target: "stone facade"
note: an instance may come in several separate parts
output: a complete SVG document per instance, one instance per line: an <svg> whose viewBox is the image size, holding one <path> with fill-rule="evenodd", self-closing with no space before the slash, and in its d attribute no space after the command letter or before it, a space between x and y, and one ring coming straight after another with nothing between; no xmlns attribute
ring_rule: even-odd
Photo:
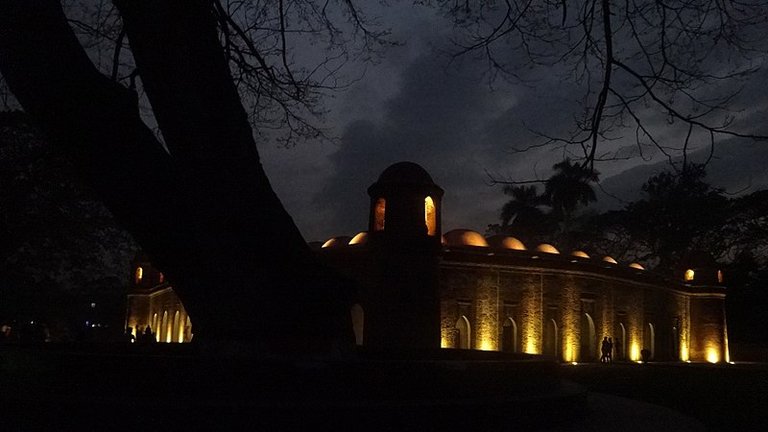
<svg viewBox="0 0 768 432"><path fill-rule="evenodd" d="M644 350L653 361L729 361L724 309L725 291L717 265L706 254L690 257L672 280L646 271L639 264L623 265L608 257L590 258L585 252L561 253L552 244L528 248L515 238L498 236L487 239L469 230L454 230L441 235L442 190L434 184L429 174L416 164L405 162L390 166L370 189L369 230L350 237L335 237L322 244L313 244L321 258L357 283L360 291L352 310L357 342L377 350L445 347L541 354L566 362L598 361L603 337L611 337L614 343L613 359L639 361ZM168 285L137 281L137 287L129 296L128 325L159 327L159 341L188 341L191 333L160 317L178 312L183 323L187 315Z"/></svg>

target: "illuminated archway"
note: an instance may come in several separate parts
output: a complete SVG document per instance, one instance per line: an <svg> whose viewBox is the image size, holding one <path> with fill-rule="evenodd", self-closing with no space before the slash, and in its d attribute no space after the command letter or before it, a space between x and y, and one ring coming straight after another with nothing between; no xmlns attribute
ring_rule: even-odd
<svg viewBox="0 0 768 432"><path fill-rule="evenodd" d="M470 345L471 335L471 329L469 321L463 314L457 321L455 327L458 330L456 347L462 349L468 349L472 346Z"/></svg>
<svg viewBox="0 0 768 432"><path fill-rule="evenodd" d="M504 321L502 331L502 350L506 352L519 352L519 346L518 327L516 323L513 318L509 317Z"/></svg>
<svg viewBox="0 0 768 432"><path fill-rule="evenodd" d="M429 236L433 236L437 234L437 229L436 208L433 199L429 196L427 196L424 201L425 201L424 206L425 222L427 229L427 233Z"/></svg>
<svg viewBox="0 0 768 432"><path fill-rule="evenodd" d="M653 324L649 322L645 330L644 335L644 349L649 350L650 354L650 359L655 359L655 328Z"/></svg>
<svg viewBox="0 0 768 432"><path fill-rule="evenodd" d="M583 313L581 320L581 328L580 339L581 343L580 350L580 361L594 361L596 354L596 340L595 325L592 317L587 313Z"/></svg>
<svg viewBox="0 0 768 432"><path fill-rule="evenodd" d="M166 335L168 335L168 312L164 310L160 327L157 331L157 336L158 342L165 342L166 340Z"/></svg>
<svg viewBox="0 0 768 432"><path fill-rule="evenodd" d="M626 360L627 334L626 329L623 323L619 323L619 327L620 333L614 342L614 349L617 360Z"/></svg>
<svg viewBox="0 0 768 432"><path fill-rule="evenodd" d="M158 331L158 314L154 312L153 317L150 326L151 331L154 332L156 340L159 340Z"/></svg>
<svg viewBox="0 0 768 432"><path fill-rule="evenodd" d="M554 319L551 319L545 322L544 335L543 354L552 357L557 358L558 354L559 337L558 332L558 328L557 324Z"/></svg>
<svg viewBox="0 0 768 432"><path fill-rule="evenodd" d="M172 329L168 337L168 342L175 342L174 338L179 335L180 319L180 314L177 310L174 314L172 325ZM182 342L181 337L180 339L179 337L178 342Z"/></svg>
<svg viewBox="0 0 768 432"><path fill-rule="evenodd" d="M351 308L350 312L351 314L353 329L355 340L356 345L360 346L363 345L364 337L364 311L361 305L355 303Z"/></svg>

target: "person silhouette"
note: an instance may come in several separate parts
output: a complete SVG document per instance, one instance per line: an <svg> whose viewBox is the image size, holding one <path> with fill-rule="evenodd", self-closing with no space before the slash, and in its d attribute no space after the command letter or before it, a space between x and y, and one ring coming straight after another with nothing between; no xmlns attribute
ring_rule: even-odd
<svg viewBox="0 0 768 432"><path fill-rule="evenodd" d="M608 355L609 345L608 338L609 337L605 336L601 344L601 353L600 362L605 364L608 360Z"/></svg>

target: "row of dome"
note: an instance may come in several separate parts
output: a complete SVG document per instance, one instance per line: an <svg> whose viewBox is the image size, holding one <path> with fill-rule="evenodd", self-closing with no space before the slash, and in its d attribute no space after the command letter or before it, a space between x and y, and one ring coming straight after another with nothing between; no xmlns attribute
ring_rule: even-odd
<svg viewBox="0 0 768 432"><path fill-rule="evenodd" d="M441 238L442 245L448 247L485 247L521 251L527 251L526 246L518 239L512 236L496 235L486 238L476 231L465 229L455 229L445 233ZM341 236L331 238L322 244L322 249L364 245L368 240L368 232L363 231L353 237ZM539 245L532 251L555 255L560 255L560 251L554 246L548 243L544 243ZM570 253L573 258L592 259L585 251L577 250ZM618 262L609 256L605 256L600 260L617 266ZM640 263L630 263L629 267L639 270L646 270Z"/></svg>

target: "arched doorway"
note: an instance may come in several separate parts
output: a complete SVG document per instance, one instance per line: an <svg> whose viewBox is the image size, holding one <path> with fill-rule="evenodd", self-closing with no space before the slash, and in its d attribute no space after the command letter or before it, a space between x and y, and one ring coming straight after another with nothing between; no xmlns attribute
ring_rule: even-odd
<svg viewBox="0 0 768 432"><path fill-rule="evenodd" d="M352 322L356 345L360 346L363 345L364 331L364 311L361 305L357 304L354 304L351 309L350 313L351 313Z"/></svg>
<svg viewBox="0 0 768 432"><path fill-rule="evenodd" d="M655 359L655 328L653 324L649 322L644 333L644 349L647 349L650 353L650 359Z"/></svg>
<svg viewBox="0 0 768 432"><path fill-rule="evenodd" d="M676 361L680 361L680 341L679 320L675 320L673 324L671 335L671 358Z"/></svg>
<svg viewBox="0 0 768 432"><path fill-rule="evenodd" d="M558 354L559 337L558 332L558 327L554 319L550 319L545 322L544 335L543 354L549 356L557 358Z"/></svg>
<svg viewBox="0 0 768 432"><path fill-rule="evenodd" d="M596 354L596 342L595 325L591 316L587 313L583 313L581 318L580 349L580 361L594 361Z"/></svg>
<svg viewBox="0 0 768 432"><path fill-rule="evenodd" d="M157 332L158 338L158 342L166 342L166 335L168 335L168 312L164 310L160 327Z"/></svg>
<svg viewBox="0 0 768 432"><path fill-rule="evenodd" d="M169 342L182 342L182 338L181 338L179 330L180 326L180 311L175 311L173 319L172 331L169 338ZM177 336L178 340L174 340Z"/></svg>
<svg viewBox="0 0 768 432"><path fill-rule="evenodd" d="M470 341L471 331L470 324L466 316L462 315L457 321L455 327L457 330L457 336L456 347L462 349L470 349Z"/></svg>
<svg viewBox="0 0 768 432"><path fill-rule="evenodd" d="M519 352L519 348L518 327L515 321L509 316L504 322L503 326L502 341L502 350L505 352Z"/></svg>
<svg viewBox="0 0 768 432"><path fill-rule="evenodd" d="M626 360L627 335L626 328L623 323L619 323L619 332L618 336L614 342L614 350L615 356L617 360Z"/></svg>

